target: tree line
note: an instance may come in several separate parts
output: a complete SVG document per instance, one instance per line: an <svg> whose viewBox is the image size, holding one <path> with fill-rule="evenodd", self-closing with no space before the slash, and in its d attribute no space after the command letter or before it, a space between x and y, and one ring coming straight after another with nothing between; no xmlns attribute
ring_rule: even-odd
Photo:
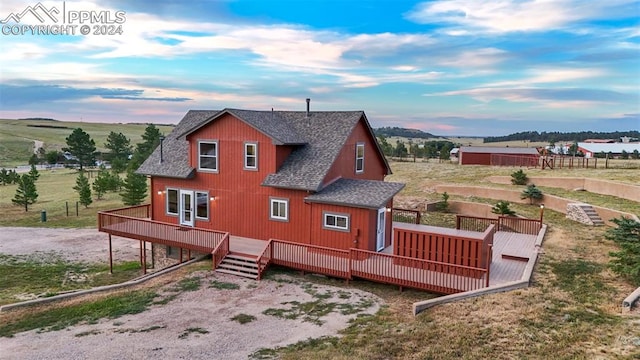
<svg viewBox="0 0 640 360"><path fill-rule="evenodd" d="M384 135L379 135L377 138L378 143L385 156L392 157L407 158L405 157L428 158L437 158L447 160L450 156L450 151L457 145L452 142L447 140L415 141L410 139L405 142L397 139L393 146Z"/></svg>
<svg viewBox="0 0 640 360"><path fill-rule="evenodd" d="M438 138L434 135L417 129L411 129L396 127L382 127L380 128L374 129L375 136L394 137L416 138L421 139Z"/></svg>
<svg viewBox="0 0 640 360"><path fill-rule="evenodd" d="M526 131L524 132L519 132L504 136L492 136L484 138L484 143L500 142L505 141L521 141L544 142L554 143L562 141L570 141L581 142L587 139L614 139L618 140L622 137L627 137L636 139L640 137L640 131L626 131L604 132L583 131L581 132L548 132Z"/></svg>
<svg viewBox="0 0 640 360"><path fill-rule="evenodd" d="M74 188L79 196L79 203L87 207L93 202L92 195L92 190L99 201L105 193L110 191L119 192L125 205L138 205L146 198L147 184L145 175L136 174L135 170L147 159L160 142L161 132L154 124L148 124L142 137L143 141L135 146L135 150L130 141L124 134L111 131L104 145L109 151L102 155L103 159L109 161L111 165L110 171L102 164L96 178L91 186L84 171L86 167L96 166L97 154L95 142L90 135L80 128L76 128L65 140L67 146L61 149L72 156L72 162L78 165L79 171ZM17 174L15 170L0 169L0 181L2 185L18 184L13 203L24 207L28 212L28 206L36 202L38 196L36 184L39 174L35 166L38 161L30 161L31 172L21 175ZM44 158L51 164L59 162L61 154L57 151L45 152L40 148L38 154L34 154L32 158L38 160ZM124 180L119 176L123 172L127 172Z"/></svg>

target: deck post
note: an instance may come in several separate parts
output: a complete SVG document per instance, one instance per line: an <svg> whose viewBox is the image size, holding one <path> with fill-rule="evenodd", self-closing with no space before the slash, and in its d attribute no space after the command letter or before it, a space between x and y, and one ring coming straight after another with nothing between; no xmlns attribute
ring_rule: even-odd
<svg viewBox="0 0 640 360"><path fill-rule="evenodd" d="M187 260L191 260L191 249L188 249L187 252Z"/></svg>
<svg viewBox="0 0 640 360"><path fill-rule="evenodd" d="M143 245L141 239L139 242L139 252L140 262L141 268L143 265L143 254L142 249Z"/></svg>
<svg viewBox="0 0 640 360"><path fill-rule="evenodd" d="M147 274L146 261L146 241L143 241L142 246L142 252L143 256L142 257L143 263L142 261L143 274L145 275Z"/></svg>
<svg viewBox="0 0 640 360"><path fill-rule="evenodd" d="M112 237L110 233L108 234L109 248L109 264L110 274L113 274L113 265L112 246Z"/></svg>
<svg viewBox="0 0 640 360"><path fill-rule="evenodd" d="M180 253L179 262L182 263L183 263L183 248L180 247L179 250L180 248Z"/></svg>

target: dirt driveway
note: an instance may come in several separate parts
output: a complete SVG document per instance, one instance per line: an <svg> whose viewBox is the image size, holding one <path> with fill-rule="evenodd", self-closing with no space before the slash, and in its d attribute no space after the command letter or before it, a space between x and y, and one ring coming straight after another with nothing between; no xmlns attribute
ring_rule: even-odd
<svg viewBox="0 0 640 360"><path fill-rule="evenodd" d="M158 289L157 303L143 313L112 319L104 319L95 324L82 324L57 331L30 331L17 334L11 338L0 338L0 359L146 359L155 358L178 359L244 359L259 349L283 346L310 338L335 335L358 315L375 313L380 307L381 299L369 293L356 290L306 283L281 273L268 280L256 281L205 270L189 274L189 279L198 284L196 289L181 289L175 282ZM103 262L108 258L106 236L93 230L37 229L30 228L0 228L0 254L32 254L38 251L59 253L69 259L92 259ZM137 241L114 238L114 250L119 250L119 260L138 259ZM240 319L251 320L242 325ZM162 299L171 300L163 305Z"/></svg>

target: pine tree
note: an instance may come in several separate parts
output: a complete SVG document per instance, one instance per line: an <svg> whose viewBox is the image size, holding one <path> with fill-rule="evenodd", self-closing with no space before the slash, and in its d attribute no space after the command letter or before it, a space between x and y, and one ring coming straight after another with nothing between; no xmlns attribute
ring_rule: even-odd
<svg viewBox="0 0 640 360"><path fill-rule="evenodd" d="M609 229L605 235L606 238L615 242L619 247L619 251L611 252L609 254L612 258L609 263L610 268L616 273L624 277L630 281L635 285L640 286L640 223L630 218L622 217L611 219L618 227Z"/></svg>
<svg viewBox="0 0 640 360"><path fill-rule="evenodd" d="M66 139L67 147L62 149L63 151L67 151L77 158L80 166L80 170L83 170L83 166L87 165L87 166L95 164L96 156L96 149L95 142L88 133L84 132L81 128L76 128Z"/></svg>
<svg viewBox="0 0 640 360"><path fill-rule="evenodd" d="M533 201L536 200L542 199L543 195L540 189L535 186L535 184L530 184L522 191L521 195L521 199L527 199L527 197L530 201L530 204L533 204Z"/></svg>
<svg viewBox="0 0 640 360"><path fill-rule="evenodd" d="M7 169L3 168L0 171L0 182L3 186L4 185L10 184L10 173Z"/></svg>
<svg viewBox="0 0 640 360"><path fill-rule="evenodd" d="M28 210L28 206L36 202L38 196L35 184L33 178L28 174L24 174L19 177L18 184L14 198L13 197L12 202L16 205L24 206L26 213Z"/></svg>
<svg viewBox="0 0 640 360"><path fill-rule="evenodd" d="M147 181L144 175L137 174L130 170L129 170L123 186L123 191L121 194L122 199L124 204L129 206L138 205L142 203L146 197L147 185Z"/></svg>
<svg viewBox="0 0 640 360"><path fill-rule="evenodd" d="M103 195L108 191L111 179L110 180L111 175L109 171L101 164L100 169L97 176L92 185L92 188L98 200L102 199Z"/></svg>
<svg viewBox="0 0 640 360"><path fill-rule="evenodd" d="M122 172L126 169L129 158L133 152L130 140L124 134L111 131L104 146L111 151L107 154L107 158L111 163L112 169L118 172Z"/></svg>
<svg viewBox="0 0 640 360"><path fill-rule="evenodd" d="M88 178L85 176L84 171L80 171L78 176L76 180L76 185L72 188L77 191L79 195L79 202L86 207L92 203L91 193L91 189L89 183Z"/></svg>
<svg viewBox="0 0 640 360"><path fill-rule="evenodd" d="M509 206L510 204L509 202L500 200L502 201L499 201L493 206L491 211L496 214L503 215L511 216L515 215L515 211L511 210Z"/></svg>
<svg viewBox="0 0 640 360"><path fill-rule="evenodd" d="M128 169L131 170L136 170L151 154L159 144L161 135L160 131L154 124L150 124L145 128L145 132L142 136L143 142L136 145L136 149L129 164Z"/></svg>
<svg viewBox="0 0 640 360"><path fill-rule="evenodd" d="M34 164L31 164L31 167L29 173L28 173L32 178L34 182L38 180L40 175Z"/></svg>

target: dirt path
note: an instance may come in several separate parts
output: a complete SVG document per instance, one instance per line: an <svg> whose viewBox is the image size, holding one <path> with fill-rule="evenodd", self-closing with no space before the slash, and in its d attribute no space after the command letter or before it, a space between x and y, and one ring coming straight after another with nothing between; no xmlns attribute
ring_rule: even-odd
<svg viewBox="0 0 640 360"><path fill-rule="evenodd" d="M374 314L379 308L382 300L372 294L361 291L307 283L283 274L271 279L257 281L205 270L190 274L200 285L196 291L177 290L176 282L159 289L157 301L178 295L166 304L157 304L142 313L113 319L104 319L95 324L81 324L57 331L34 330L17 334L11 338L0 338L0 359L142 359L157 358L178 359L245 359L258 349L284 346L310 338L335 335L359 314ZM0 228L0 253L17 255L55 252L70 260L91 260L105 262L108 255L106 235L90 229ZM138 259L138 242L114 237L114 248L120 260ZM231 319L238 315L254 320L244 324ZM275 315L265 314L266 309Z"/></svg>
<svg viewBox="0 0 640 360"><path fill-rule="evenodd" d="M0 227L0 253L11 255L25 255L41 252L54 253L69 261L90 262L108 262L108 239L106 233L101 233L94 229L65 229L43 228L9 227ZM113 246L114 262L130 261L138 259L139 253L138 241L113 236Z"/></svg>
<svg viewBox="0 0 640 360"><path fill-rule="evenodd" d="M44 142L42 141L37 140L33 140L34 142L34 154L38 155L38 150L44 146Z"/></svg>

